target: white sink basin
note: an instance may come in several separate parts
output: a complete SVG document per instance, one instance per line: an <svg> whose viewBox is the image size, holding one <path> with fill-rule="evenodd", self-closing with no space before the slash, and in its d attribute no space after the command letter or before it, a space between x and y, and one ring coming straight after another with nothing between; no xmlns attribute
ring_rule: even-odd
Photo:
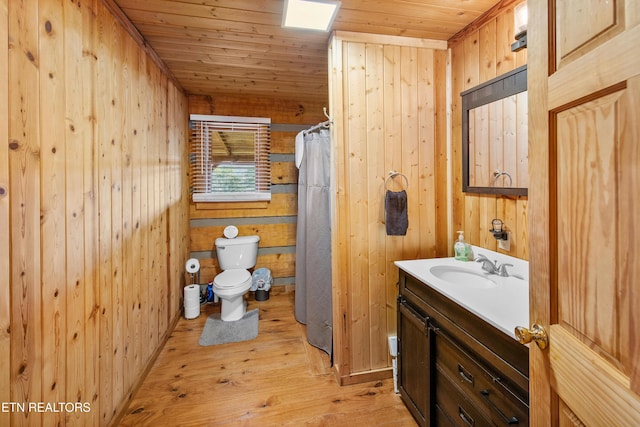
<svg viewBox="0 0 640 427"><path fill-rule="evenodd" d="M442 280L469 287L490 288L498 286L494 281L483 275L465 268L447 265L436 265L429 269L432 274Z"/></svg>
<svg viewBox="0 0 640 427"><path fill-rule="evenodd" d="M514 330L516 326L529 324L529 298L528 263L529 262L472 245L474 256L482 255L501 264L513 264L508 270L510 277L504 277L485 273L480 263L459 261L452 258L439 258L396 261L395 264L401 269L489 323L515 339Z"/></svg>

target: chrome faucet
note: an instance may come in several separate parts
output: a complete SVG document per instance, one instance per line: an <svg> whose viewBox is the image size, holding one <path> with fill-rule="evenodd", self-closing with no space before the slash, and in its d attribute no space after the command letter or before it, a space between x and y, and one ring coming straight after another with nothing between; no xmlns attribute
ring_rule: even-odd
<svg viewBox="0 0 640 427"><path fill-rule="evenodd" d="M502 277L510 277L506 267L511 267L514 265L505 263L501 265L497 263L497 259L494 263L484 255L480 254L473 260L476 262L482 263L482 269L489 274L494 274L498 275Z"/></svg>
<svg viewBox="0 0 640 427"><path fill-rule="evenodd" d="M499 270L498 275L502 277L508 277L510 276L506 268L507 267L513 267L513 264L503 264L499 266Z"/></svg>
<svg viewBox="0 0 640 427"><path fill-rule="evenodd" d="M473 260L476 262L482 263L482 269L488 273L491 274L498 274L497 260L495 263L491 261L485 256L481 254L480 254Z"/></svg>

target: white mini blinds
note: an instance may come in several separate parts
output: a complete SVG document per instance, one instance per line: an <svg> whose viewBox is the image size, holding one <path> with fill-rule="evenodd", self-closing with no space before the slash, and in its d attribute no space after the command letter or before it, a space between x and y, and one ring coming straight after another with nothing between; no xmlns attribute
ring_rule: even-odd
<svg viewBox="0 0 640 427"><path fill-rule="evenodd" d="M267 201L271 200L270 134L271 122L270 118L204 115L190 115L190 135L191 151L190 156L192 196L194 202Z"/></svg>

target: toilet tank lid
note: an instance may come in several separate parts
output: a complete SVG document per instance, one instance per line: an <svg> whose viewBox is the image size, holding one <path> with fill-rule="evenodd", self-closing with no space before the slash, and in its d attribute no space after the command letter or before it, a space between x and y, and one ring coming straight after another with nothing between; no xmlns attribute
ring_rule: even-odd
<svg viewBox="0 0 640 427"><path fill-rule="evenodd" d="M222 238L216 238L215 243L216 246L224 246L244 244L251 243L255 243L259 242L260 238L256 234L251 236L240 236L232 239Z"/></svg>

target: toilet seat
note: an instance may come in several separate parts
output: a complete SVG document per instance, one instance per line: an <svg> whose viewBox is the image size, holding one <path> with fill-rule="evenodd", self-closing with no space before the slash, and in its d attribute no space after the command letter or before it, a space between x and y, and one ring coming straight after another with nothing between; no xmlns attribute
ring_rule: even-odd
<svg viewBox="0 0 640 427"><path fill-rule="evenodd" d="M251 281L251 275L248 270L244 269L234 269L230 270L226 270L215 276L214 281L214 285L220 289L227 289L236 287L240 286L248 281Z"/></svg>

